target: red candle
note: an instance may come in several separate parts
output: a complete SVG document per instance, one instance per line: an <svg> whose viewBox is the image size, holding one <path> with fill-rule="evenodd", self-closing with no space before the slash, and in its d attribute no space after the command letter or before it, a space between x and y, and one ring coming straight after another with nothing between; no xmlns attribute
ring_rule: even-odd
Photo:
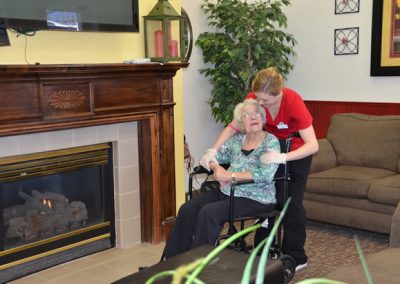
<svg viewBox="0 0 400 284"><path fill-rule="evenodd" d="M154 32L155 50L155 56L158 57L163 57L164 55L163 37L163 33L162 30L157 30Z"/></svg>
<svg viewBox="0 0 400 284"><path fill-rule="evenodd" d="M178 57L178 44L177 40L170 40L169 43L169 57Z"/></svg>

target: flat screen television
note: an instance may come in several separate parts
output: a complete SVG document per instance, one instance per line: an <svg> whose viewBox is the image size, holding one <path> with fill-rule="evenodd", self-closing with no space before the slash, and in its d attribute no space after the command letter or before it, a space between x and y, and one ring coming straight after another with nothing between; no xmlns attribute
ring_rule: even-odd
<svg viewBox="0 0 400 284"><path fill-rule="evenodd" d="M122 32L139 32L139 13L138 0L0 0L0 26L10 29L21 30L62 30L85 31Z"/></svg>

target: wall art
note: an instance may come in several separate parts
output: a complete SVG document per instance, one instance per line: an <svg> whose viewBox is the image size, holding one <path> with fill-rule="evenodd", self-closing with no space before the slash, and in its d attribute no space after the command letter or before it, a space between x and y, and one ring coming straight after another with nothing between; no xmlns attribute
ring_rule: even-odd
<svg viewBox="0 0 400 284"><path fill-rule="evenodd" d="M371 63L370 76L400 76L400 0L374 0L373 3L372 28L371 47Z"/></svg>
<svg viewBox="0 0 400 284"><path fill-rule="evenodd" d="M359 44L359 28L357 27L349 27L351 28L347 28L335 29L334 36L334 54L337 55L347 55L358 54Z"/></svg>
<svg viewBox="0 0 400 284"><path fill-rule="evenodd" d="M360 9L360 0L335 0L335 14L341 14L354 13L358 13Z"/></svg>

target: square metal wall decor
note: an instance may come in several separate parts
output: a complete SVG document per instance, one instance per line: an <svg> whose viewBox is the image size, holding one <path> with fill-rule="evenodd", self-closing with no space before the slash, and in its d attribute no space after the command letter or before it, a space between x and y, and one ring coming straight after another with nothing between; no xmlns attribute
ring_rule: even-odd
<svg viewBox="0 0 400 284"><path fill-rule="evenodd" d="M358 13L360 8L360 0L335 0L335 14L341 14L354 13Z"/></svg>
<svg viewBox="0 0 400 284"><path fill-rule="evenodd" d="M337 55L345 55L358 54L359 44L359 28L357 27L349 27L351 28L347 28L335 29L334 36L334 54Z"/></svg>

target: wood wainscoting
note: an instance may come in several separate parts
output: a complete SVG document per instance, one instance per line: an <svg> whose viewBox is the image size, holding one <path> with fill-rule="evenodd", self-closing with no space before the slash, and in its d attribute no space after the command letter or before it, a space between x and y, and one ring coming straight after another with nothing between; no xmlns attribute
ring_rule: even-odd
<svg viewBox="0 0 400 284"><path fill-rule="evenodd" d="M400 103L390 103L368 102L354 102L332 101L316 101L307 100L305 103L313 117L313 125L318 139L325 138L327 134L328 128L330 124L330 120L332 115L336 113L360 113L374 115L400 115Z"/></svg>
<svg viewBox="0 0 400 284"><path fill-rule="evenodd" d="M132 121L138 121L138 133L141 227L141 242L157 243L166 239L172 226L171 222L176 216L175 194L174 127L173 77L180 68L187 67L188 63L175 63L155 64L95 64L73 65L0 65L0 136L6 136L108 124Z"/></svg>

